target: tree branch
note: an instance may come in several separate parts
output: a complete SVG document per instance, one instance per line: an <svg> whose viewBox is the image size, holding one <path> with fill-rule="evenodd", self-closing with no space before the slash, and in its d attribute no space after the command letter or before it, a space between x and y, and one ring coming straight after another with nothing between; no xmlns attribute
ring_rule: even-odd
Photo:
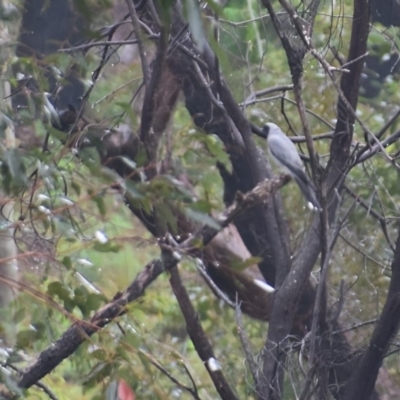
<svg viewBox="0 0 400 400"><path fill-rule="evenodd" d="M195 255L199 247L199 239L205 247L217 234L221 230L227 226L243 212L259 203L268 201L278 188L288 182L290 178L286 174L278 178L263 182L248 193L238 196L237 202L224 211L216 221L221 227L217 229L205 226L194 235L184 242L180 244L178 248L165 247L165 243L160 244L167 250L172 250L169 256L151 261L137 276L130 286L121 293L117 293L113 300L102 308L88 321L80 321L71 326L57 341L51 344L48 348L41 352L36 361L22 372L18 384L22 388L29 388L49 373L65 359L71 355L77 348L91 336L110 323L116 318L126 313L126 305L144 295L145 289L165 270L169 270L177 265L180 260L180 252L189 252L194 251Z"/></svg>
<svg viewBox="0 0 400 400"><path fill-rule="evenodd" d="M340 202L336 192L341 192L341 186L349 166L350 153L353 131L353 126L356 116L352 111L356 109L359 90L359 85L364 59L359 57L366 53L366 46L369 30L369 9L368 0L355 0L351 40L348 61L359 59L350 65L350 73L342 74L341 87L342 96L339 95L337 124L331 146L331 155L327 170L327 188L323 188L328 208L328 220L331 224L337 212ZM282 395L279 389L279 372L283 369L282 361L285 357L284 349L292 328L293 320L300 297L305 284L321 250L321 229L319 216L315 216L312 224L301 245L292 269L288 275L277 293L271 317L268 339L264 351L264 379L260 392L267 398L271 399L278 398ZM345 373L341 373L340 368L346 369L347 374L351 374L347 362L337 366L332 366L337 374L329 374L332 380L336 376L342 376L345 380ZM279 28L279 20L274 21L274 12L269 0L263 0L263 3L267 8L275 25ZM306 38L298 26L298 33L306 46L310 49L310 38ZM349 346L344 343L341 337L337 339L341 349L349 352ZM283 32L277 31L283 44L289 45L288 41ZM290 67L293 75L295 65ZM334 345L325 341L326 345ZM289 59L289 64L294 61ZM350 104L350 108L345 105ZM332 341L336 343L336 339Z"/></svg>
<svg viewBox="0 0 400 400"><path fill-rule="evenodd" d="M178 269L175 267L169 270L170 276L170 283L175 295L177 299L186 323L186 328L189 335L200 358L203 362L213 382L216 389L223 400L238 400L238 398L231 388L223 374L221 368L216 360L213 349L201 325L198 314L191 303L189 296L182 282Z"/></svg>
<svg viewBox="0 0 400 400"><path fill-rule="evenodd" d="M50 372L65 359L69 357L84 342L91 336L110 323L117 317L123 315L126 311L125 306L143 295L145 290L164 270L161 260L153 260L140 272L130 286L125 290L123 294L117 293L116 298L101 309L88 321L81 321L74 324L56 341L41 353L33 364L22 372L18 384L20 388L28 388L35 384Z"/></svg>
<svg viewBox="0 0 400 400"><path fill-rule="evenodd" d="M368 348L362 356L356 366L351 378L346 386L345 393L343 400L360 400L369 399L373 393L374 388L380 367L391 342L399 330L400 324L400 228L399 230L394 258L391 266L392 274L389 289L383 311L375 328Z"/></svg>
<svg viewBox="0 0 400 400"><path fill-rule="evenodd" d="M184 46L190 51L196 48L189 35L185 35L181 40L181 46L167 58L168 65L181 83L186 102L186 106L195 124L209 134L217 134L224 144L232 163L233 171L229 172L220 165L220 171L225 187L224 198L225 204L231 204L237 191L246 192L250 190L259 182L271 176L271 172L266 163L265 159L254 143L249 122L236 102L219 72L218 61L207 42L205 44L202 56L207 66L199 63L197 69L193 69L193 59L179 49ZM246 246L254 256L259 256L264 260L258 264L264 277L269 284L274 285L275 279L275 270L279 273L287 269L290 261L290 248L288 240L288 230L282 214L281 203L277 200L264 206L250 210L246 216L235 221L236 226ZM172 30L173 37L177 37L186 25L182 17L180 9L177 5L174 15ZM199 68L205 81L209 83L207 89L198 74Z"/></svg>

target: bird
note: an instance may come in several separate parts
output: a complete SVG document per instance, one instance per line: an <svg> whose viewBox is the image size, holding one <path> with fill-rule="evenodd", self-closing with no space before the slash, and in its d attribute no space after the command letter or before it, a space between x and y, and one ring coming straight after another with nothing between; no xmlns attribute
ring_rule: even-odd
<svg viewBox="0 0 400 400"><path fill-rule="evenodd" d="M275 123L268 123L261 129L266 139L268 148L272 158L292 176L300 188L304 196L308 203L309 208L316 211L320 211L321 207L316 195L316 190L306 173L302 162L294 144L282 131Z"/></svg>

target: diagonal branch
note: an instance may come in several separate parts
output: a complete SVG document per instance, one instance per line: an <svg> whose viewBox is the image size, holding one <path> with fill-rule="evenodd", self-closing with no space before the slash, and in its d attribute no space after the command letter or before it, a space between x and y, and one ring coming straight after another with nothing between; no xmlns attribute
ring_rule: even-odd
<svg viewBox="0 0 400 400"><path fill-rule="evenodd" d="M145 290L164 270L161 260L152 260L137 276L130 286L126 289L122 295L119 292L114 299L100 310L88 321L80 321L71 326L58 340L53 343L46 349L42 351L34 363L22 372L18 384L22 388L29 388L49 373L63 361L76 351L80 345L86 341L91 336L113 321L117 317L123 315L126 311L125 306L143 295Z"/></svg>
<svg viewBox="0 0 400 400"><path fill-rule="evenodd" d="M396 142L400 137L400 130L399 130L394 133L381 142L377 143L370 147L366 146L361 150L352 166L356 165L360 163L364 162L372 157L377 153L381 151L385 148Z"/></svg>
<svg viewBox="0 0 400 400"><path fill-rule="evenodd" d="M205 247L217 234L221 230L227 226L244 211L258 204L269 200L276 190L289 181L290 177L283 175L281 177L263 182L248 193L238 197L238 201L223 212L217 220L221 228L217 229L205 226L177 248L172 249L168 246L162 245L166 250L173 250L161 259L156 259L147 264L131 284L121 293L117 293L113 300L102 308L88 321L80 321L71 326L63 335L40 354L34 363L22 372L18 384L22 388L29 388L49 373L66 358L76 351L78 347L94 334L109 324L116 318L126 313L126 305L143 296L146 288L157 279L161 273L177 266L181 258L179 252L188 252L192 250L196 253L200 239Z"/></svg>

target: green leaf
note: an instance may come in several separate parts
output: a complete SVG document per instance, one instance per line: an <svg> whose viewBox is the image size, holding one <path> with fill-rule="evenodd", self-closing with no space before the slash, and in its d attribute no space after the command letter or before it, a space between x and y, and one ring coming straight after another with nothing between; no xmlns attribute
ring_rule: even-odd
<svg viewBox="0 0 400 400"><path fill-rule="evenodd" d="M61 142L65 142L67 138L68 137L66 133L56 128L51 125L50 125L46 127L48 128L47 129L50 134L51 137L60 140Z"/></svg>
<svg viewBox="0 0 400 400"><path fill-rule="evenodd" d="M104 362L100 362L93 368L85 379L83 383L83 385L87 387L88 388L93 387L104 379L108 378L110 375L112 371L111 365L108 363Z"/></svg>
<svg viewBox="0 0 400 400"><path fill-rule="evenodd" d="M199 200L195 202L190 204L190 209L197 212L205 213L210 214L213 209L212 205L209 201L205 200Z"/></svg>
<svg viewBox="0 0 400 400"><path fill-rule="evenodd" d="M104 197L99 195L97 195L92 198L92 199L96 204L99 211L102 216L105 216L106 214L106 207L104 199Z"/></svg>
<svg viewBox="0 0 400 400"><path fill-rule="evenodd" d="M103 243L95 242L93 246L93 249L100 252L104 253L109 252L116 253L120 251L121 247L118 245L109 241L107 243Z"/></svg>
<svg viewBox="0 0 400 400"><path fill-rule="evenodd" d="M81 188L80 186L76 181L72 180L71 185L71 186L74 190L79 197L81 193Z"/></svg>
<svg viewBox="0 0 400 400"><path fill-rule="evenodd" d="M16 313L13 316L13 320L14 324L17 324L23 321L26 316L26 311L25 307L21 307L23 308L18 309Z"/></svg>
<svg viewBox="0 0 400 400"><path fill-rule="evenodd" d="M205 141L207 148L210 152L217 160L218 161L224 165L227 170L231 172L232 171L232 167L230 159L227 153L221 140L215 135L207 135Z"/></svg>
<svg viewBox="0 0 400 400"><path fill-rule="evenodd" d="M26 186L27 182L27 176L26 178L25 168L23 164L21 156L17 149L12 148L7 150L5 156L6 160L5 160L12 178L12 186L17 187Z"/></svg>
<svg viewBox="0 0 400 400"><path fill-rule="evenodd" d="M130 180L125 180L125 189L130 198L139 199L143 198L143 195L139 192L137 183Z"/></svg>
<svg viewBox="0 0 400 400"><path fill-rule="evenodd" d="M8 389L14 394L22 398L24 397L24 394L22 390L18 385L18 383L13 377L4 372L1 373L2 380Z"/></svg>
<svg viewBox="0 0 400 400"><path fill-rule="evenodd" d="M85 166L87 166L92 173L96 175L98 172L101 164L100 155L98 151L94 148L88 147L84 148L79 150L79 156Z"/></svg>
<svg viewBox="0 0 400 400"><path fill-rule="evenodd" d="M105 298L102 294L94 293L89 293L86 298L85 303L86 309L88 312L93 311L95 311L99 309L102 303L104 303L106 299Z"/></svg>
<svg viewBox="0 0 400 400"><path fill-rule="evenodd" d="M233 269L237 271L242 271L248 267L253 266L251 265L256 265L262 261L263 259L260 257L251 257L243 261L234 261L230 264L232 268Z"/></svg>
<svg viewBox="0 0 400 400"><path fill-rule="evenodd" d="M60 282L58 281L54 281L49 284L47 289L47 293L52 297L58 296L57 297L61 300L71 300L70 291L66 289L64 285Z"/></svg>
<svg viewBox="0 0 400 400"><path fill-rule="evenodd" d="M39 338L37 332L31 329L27 330L22 330L17 333L16 343L16 347L20 349L24 349L31 348L34 346L38 339Z"/></svg>
<svg viewBox="0 0 400 400"><path fill-rule="evenodd" d="M72 267L72 261L70 257L69 256L65 256L62 260L61 262L69 271Z"/></svg>
<svg viewBox="0 0 400 400"><path fill-rule="evenodd" d="M172 208L166 203L162 204L158 204L156 207L155 205L155 210L158 222L161 223L163 231L164 230L169 231L174 234L178 232L177 220L176 215L172 210Z"/></svg>
<svg viewBox="0 0 400 400"><path fill-rule="evenodd" d="M189 208L187 208L186 210L185 208L185 213L187 216L189 218L204 225L207 225L215 229L220 229L220 225L211 217L207 214L195 211Z"/></svg>

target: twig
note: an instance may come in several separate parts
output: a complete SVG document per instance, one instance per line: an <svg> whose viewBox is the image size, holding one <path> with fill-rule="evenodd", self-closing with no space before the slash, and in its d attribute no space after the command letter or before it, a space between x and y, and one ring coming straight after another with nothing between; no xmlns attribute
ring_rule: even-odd
<svg viewBox="0 0 400 400"><path fill-rule="evenodd" d="M331 313L330 317L330 321L337 321L343 309L345 299L344 290L344 281L343 278L340 282L339 292L338 299L335 304L335 308L334 312ZM331 335L333 335L332 330L331 331Z"/></svg>
<svg viewBox="0 0 400 400"><path fill-rule="evenodd" d="M140 31L139 20L137 15L136 10L131 0L126 0L131 20L136 37L138 47L142 66L142 70L144 78L145 85L148 86L150 73L146 58L145 51L142 40L140 36Z"/></svg>
<svg viewBox="0 0 400 400"><path fill-rule="evenodd" d="M357 156L355 161L352 166L354 166L365 161L373 156L378 152L383 150L384 154L387 152L383 149L397 141L400 137L400 130L399 130L381 142L377 139L377 143L376 143L370 148L367 146L364 147ZM390 157L389 156L389 161L393 162L394 160Z"/></svg>
<svg viewBox="0 0 400 400"><path fill-rule="evenodd" d="M351 375L350 384L346 385L343 398L345 400L361 400L370 398L374 390L375 383L383 360L389 348L390 344L393 340L398 332L400 324L400 233L396 240L396 248L391 266L392 274L388 292L382 312L372 334L369 345L360 357L354 368Z"/></svg>
<svg viewBox="0 0 400 400"><path fill-rule="evenodd" d="M325 119L313 111L307 108L305 109L307 113L313 116L323 123L329 128L333 130L334 130L334 126ZM285 97L284 96L283 101L288 102L292 104L296 105L296 102L289 98Z"/></svg>
<svg viewBox="0 0 400 400"><path fill-rule="evenodd" d="M188 392L192 395L194 399L199 400L201 400L198 394L198 391L194 381L193 380L190 374L189 375L193 385L193 389L185 385L177 379L170 373L169 374L168 370L159 363L152 357L150 357L150 355L146 353L146 356L149 357L149 362L162 372L165 375L174 383L179 387L184 390ZM187 371L188 373L188 371L185 365L186 372Z"/></svg>
<svg viewBox="0 0 400 400"><path fill-rule="evenodd" d="M355 110L352 106L348 100L340 87L336 81L333 75L331 67L319 54L315 49L310 47L310 51L313 55L320 63L323 67L325 71L329 76L333 84L334 85L339 96L348 110L354 118L360 125L364 132L366 134L372 137L386 157L389 161L393 161L391 157L387 153L383 147L381 143L374 134L364 123L360 117L356 114Z"/></svg>
<svg viewBox="0 0 400 400"><path fill-rule="evenodd" d="M350 331L361 328L365 326L370 325L375 323L380 319L378 318L373 318L375 319L368 320L354 325L350 327L345 328L332 332L332 334L344 333Z"/></svg>
<svg viewBox="0 0 400 400"><path fill-rule="evenodd" d="M235 309L236 313L236 317L237 329L243 350L245 354L246 359L256 387L259 386L257 370L257 364L252 353L249 340L244 329L242 319L241 308L241 304L239 303L237 297Z"/></svg>
<svg viewBox="0 0 400 400"><path fill-rule="evenodd" d="M300 396L300 400L303 400L307 398L311 398L311 394L306 398L308 392L314 375L317 370L317 363L314 363L316 348L317 333L321 330L321 326L318 326L318 321L325 321L326 317L326 314L320 315L322 306L325 308L322 310L326 312L326 283L329 263L332 251L340 230L339 223L335 233L332 236L331 243L328 244L326 252L323 255L323 261L321 266L320 277L318 284L315 302L314 305L313 315L310 333L310 348L308 362L310 366L302 392Z"/></svg>
<svg viewBox="0 0 400 400"><path fill-rule="evenodd" d="M342 64L340 69L342 69L362 59L368 56L369 54L369 52L367 52L349 61Z"/></svg>
<svg viewBox="0 0 400 400"><path fill-rule="evenodd" d="M222 103L217 99L212 91L211 86L206 80L199 66L196 62L193 62L193 66L197 74L199 79L207 93L210 100L216 108L217 108L223 112L226 113L226 111Z"/></svg>
<svg viewBox="0 0 400 400"><path fill-rule="evenodd" d="M250 100L246 100L245 102L239 104L240 107L245 107L256 104L264 102L266 102L274 100L278 100L282 98L282 95L277 95L275 96L263 98L254 98Z"/></svg>
<svg viewBox="0 0 400 400"><path fill-rule="evenodd" d="M343 224L347 219L351 213L355 206L356 202L354 201L344 217L340 222L338 219L338 212L336 215L337 220L333 222L331 230L331 236L327 245L326 253L324 254L324 258L322 262L320 279L318 284L315 302L314 307L310 339L309 365L313 366L315 353L317 330L317 325L320 315L321 302L323 301L322 295L325 290L329 263L331 258L331 255L338 237L339 237L341 229Z"/></svg>
<svg viewBox="0 0 400 400"><path fill-rule="evenodd" d="M47 394L50 399L54 400L58 400L58 399L54 393L44 384L41 382L36 382L35 385L36 386L43 390L43 392ZM6 363L0 362L0 365L4 368L9 368L15 371L20 374L22 370L19 368L9 363Z"/></svg>
<svg viewBox="0 0 400 400"><path fill-rule="evenodd" d="M312 140L315 141L326 139L332 139L334 135L334 132L329 132L321 134L312 136ZM250 123L251 127L251 131L258 136L262 138L266 139L266 137L262 130L252 123ZM293 143L300 143L305 142L306 139L305 136L288 136Z"/></svg>
<svg viewBox="0 0 400 400"><path fill-rule="evenodd" d="M376 211L372 208L358 195L354 192L346 185L344 185L344 189L348 192L350 196L354 199L370 214L379 221L383 233L389 245L394 252L394 245L392 242L387 228L386 219Z"/></svg>
<svg viewBox="0 0 400 400"><path fill-rule="evenodd" d="M256 98L259 97L272 93L279 91L283 91L284 92L288 90L292 90L293 89L293 85L278 85L273 87L254 92L251 93L242 104L245 106L249 104L249 102L250 102Z"/></svg>
<svg viewBox="0 0 400 400"><path fill-rule="evenodd" d="M106 46L121 45L138 44L138 39L132 39L132 40L110 41L98 41L72 47L59 49L58 52L71 52L95 47ZM149 40L150 39L158 39L159 35L158 34L148 35Z"/></svg>
<svg viewBox="0 0 400 400"><path fill-rule="evenodd" d="M93 108L97 106L98 104L112 96L120 90L134 82L135 82L142 79L142 77L137 77L139 78L134 78L126 82L117 88L112 91L113 92L108 93L104 96L92 104L92 106ZM102 121L103 123L105 122L103 121Z"/></svg>
<svg viewBox="0 0 400 400"><path fill-rule="evenodd" d="M203 262L198 258L197 257L195 261L196 263L196 267L200 274L207 283L218 297L228 304L230 307L235 308L236 304L231 301L225 293L221 291L221 290L215 283L209 275L208 275Z"/></svg>
<svg viewBox="0 0 400 400"><path fill-rule="evenodd" d="M321 134L311 136L312 141L317 141L327 139L332 139L333 137L333 132L329 132ZM306 141L306 137L304 136L289 136L290 140L294 143L302 143Z"/></svg>
<svg viewBox="0 0 400 400"><path fill-rule="evenodd" d="M384 270L388 267L387 266L383 264L362 250L355 244L353 243L342 234L340 234L340 238L343 240L355 250L360 254L368 259L380 267Z"/></svg>
<svg viewBox="0 0 400 400"><path fill-rule="evenodd" d="M207 70L208 69L208 65L206 64L202 58L197 55L192 51L182 44L183 43L176 42L176 46L178 49L179 50L190 58L197 62L199 65ZM170 57L173 53L173 51L171 51L170 53L169 51L168 57Z"/></svg>
<svg viewBox="0 0 400 400"><path fill-rule="evenodd" d="M92 76L92 80L91 84L82 97L82 102L80 107L76 114L74 122L69 130L69 137L65 143L63 151L61 151L58 157L58 162L60 161L68 150L74 146L77 146L82 133L79 131L75 132L78 122L83 115L85 108L86 104L95 85L100 75L101 71L108 61L117 50L113 50L109 55L108 52L110 45L105 45L102 54L101 59L97 68L93 71ZM116 24L114 27L108 30L108 41L110 42L117 28ZM48 137L45 138L48 140Z"/></svg>
<svg viewBox="0 0 400 400"><path fill-rule="evenodd" d="M384 134L392 125L400 115L400 107L395 113L380 130L377 134L376 136L379 140Z"/></svg>

